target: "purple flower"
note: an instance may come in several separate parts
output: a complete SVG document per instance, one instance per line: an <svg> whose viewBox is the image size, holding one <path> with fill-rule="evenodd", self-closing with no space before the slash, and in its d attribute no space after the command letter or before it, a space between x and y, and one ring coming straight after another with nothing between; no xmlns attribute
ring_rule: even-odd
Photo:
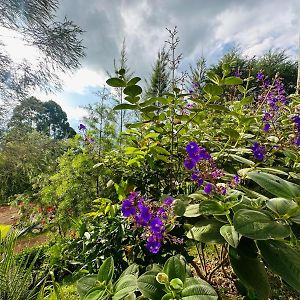
<svg viewBox="0 0 300 300"><path fill-rule="evenodd" d="M140 203L139 202L138 206L140 213L138 217L137 215L137 220L140 225L147 225L151 218L151 214L149 208Z"/></svg>
<svg viewBox="0 0 300 300"><path fill-rule="evenodd" d="M233 178L234 183L238 185L239 183L240 185L241 179L239 175L235 175Z"/></svg>
<svg viewBox="0 0 300 300"><path fill-rule="evenodd" d="M81 130L86 130L86 126L84 124L80 123L78 127L80 131Z"/></svg>
<svg viewBox="0 0 300 300"><path fill-rule="evenodd" d="M193 142L193 141L189 143L186 147L186 152L190 155L188 156L193 156L199 151L199 147L196 142Z"/></svg>
<svg viewBox="0 0 300 300"><path fill-rule="evenodd" d="M173 201L172 197L169 196L165 198L163 202L163 204L167 206L172 206L170 205L174 202Z"/></svg>
<svg viewBox="0 0 300 300"><path fill-rule="evenodd" d="M240 78L242 73L239 71L241 70L237 70L234 72L234 76Z"/></svg>
<svg viewBox="0 0 300 300"><path fill-rule="evenodd" d="M296 116L292 118L292 120L296 125L297 131L300 132L300 116Z"/></svg>
<svg viewBox="0 0 300 300"><path fill-rule="evenodd" d="M133 206L131 201L127 199L123 201L122 206L122 213L124 217L129 217L131 215L135 215L136 211L136 208Z"/></svg>
<svg viewBox="0 0 300 300"><path fill-rule="evenodd" d="M197 180L197 184L201 186L203 184L204 180L201 178Z"/></svg>
<svg viewBox="0 0 300 300"><path fill-rule="evenodd" d="M211 183L207 183L209 184L206 184L204 188L204 192L207 194L210 194L212 192L213 186Z"/></svg>
<svg viewBox="0 0 300 300"><path fill-rule="evenodd" d="M267 124L264 124L263 131L268 132L270 129L271 125L269 123L265 123Z"/></svg>
<svg viewBox="0 0 300 300"><path fill-rule="evenodd" d="M155 236L150 236L148 239L146 246L146 247L151 253L156 254L158 253L161 247L161 244L159 240L157 240Z"/></svg>
<svg viewBox="0 0 300 300"><path fill-rule="evenodd" d="M215 169L211 174L214 179L218 179L222 177L223 175L223 174L222 170L218 169Z"/></svg>
<svg viewBox="0 0 300 300"><path fill-rule="evenodd" d="M159 217L155 217L150 223L150 226L151 232L156 233L160 233L164 231L164 227L163 223Z"/></svg>
<svg viewBox="0 0 300 300"><path fill-rule="evenodd" d="M259 145L256 141L251 148L254 156L255 158L255 159L259 160L263 160L266 153L266 149L265 146L261 145Z"/></svg>
<svg viewBox="0 0 300 300"><path fill-rule="evenodd" d="M184 162L184 167L188 170L190 170L194 168L196 164L197 163L193 160L189 158L187 158Z"/></svg>
<svg viewBox="0 0 300 300"><path fill-rule="evenodd" d="M295 144L298 146L300 146L300 136L299 134L295 140Z"/></svg>
<svg viewBox="0 0 300 300"><path fill-rule="evenodd" d="M259 72L258 72L256 76L257 80L261 80L260 81L264 79L264 75L261 71Z"/></svg>

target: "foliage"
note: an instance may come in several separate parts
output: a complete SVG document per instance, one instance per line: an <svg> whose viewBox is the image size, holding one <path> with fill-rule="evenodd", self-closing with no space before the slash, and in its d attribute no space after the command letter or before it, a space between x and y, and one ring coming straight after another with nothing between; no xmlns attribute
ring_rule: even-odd
<svg viewBox="0 0 300 300"><path fill-rule="evenodd" d="M34 282L34 278L32 276L32 270L38 255L36 255L31 263L27 265L27 261L22 260L21 262L17 262L16 257L14 253L14 249L17 236L16 232L12 232L4 238L1 237L0 242L0 257L1 261L0 268L0 298L10 300L24 300L35 299L37 292L38 282Z"/></svg>
<svg viewBox="0 0 300 300"><path fill-rule="evenodd" d="M77 284L78 291L82 299L136 299L135 293L138 289L142 295L137 299L150 299L154 300L165 299L215 299L219 298L213 288L203 280L190 277L190 273L185 262L175 256L168 259L162 270L158 265L154 265L150 270L138 277L139 267L134 264L130 265L121 275L115 283L112 282L114 271L114 261L112 257L107 258L101 266L97 275L88 275L80 279Z"/></svg>

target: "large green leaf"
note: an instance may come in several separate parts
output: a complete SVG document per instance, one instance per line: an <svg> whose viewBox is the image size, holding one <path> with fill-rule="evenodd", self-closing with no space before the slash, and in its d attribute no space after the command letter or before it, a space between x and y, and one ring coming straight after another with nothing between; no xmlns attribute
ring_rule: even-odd
<svg viewBox="0 0 300 300"><path fill-rule="evenodd" d="M283 238L287 237L290 233L289 226L280 222L275 220L271 215L263 211L252 210L248 209L241 209L236 212L235 213L233 222L235 230L242 235L252 239L261 240L275 238Z"/></svg>
<svg viewBox="0 0 300 300"><path fill-rule="evenodd" d="M243 83L243 80L240 78L233 76L231 76L224 79L224 84L227 85L238 85Z"/></svg>
<svg viewBox="0 0 300 300"><path fill-rule="evenodd" d="M188 238L205 243L224 243L225 241L223 237L222 237L220 233L220 229L224 224L220 222L213 219L205 219L200 221L199 221L188 231L187 236Z"/></svg>
<svg viewBox="0 0 300 300"><path fill-rule="evenodd" d="M230 154L229 156L233 158L235 160L242 163L250 166L255 164L254 162L250 160L235 154Z"/></svg>
<svg viewBox="0 0 300 300"><path fill-rule="evenodd" d="M162 285L156 280L156 276L158 273L158 271L148 271L140 276L137 281L138 288L144 297L153 300L161 300L161 299L165 293L163 289L163 285Z"/></svg>
<svg viewBox="0 0 300 300"><path fill-rule="evenodd" d="M235 273L242 283L246 288L251 299L262 299L260 300L268 299L270 291L270 287L268 281L266 272L264 266L257 256L257 250L254 241L246 239L242 239L237 249L230 247L229 255L231 264Z"/></svg>
<svg viewBox="0 0 300 300"><path fill-rule="evenodd" d="M141 94L142 92L142 88L140 86L136 85L131 85L127 86L124 90L124 94L128 95L132 97L135 97Z"/></svg>
<svg viewBox="0 0 300 300"><path fill-rule="evenodd" d="M300 197L300 186L298 185L285 180L275 175L257 171L252 171L254 172L248 172L246 176L254 181L266 190L272 194L278 197L281 197L289 199L293 198Z"/></svg>
<svg viewBox="0 0 300 300"><path fill-rule="evenodd" d="M130 104L125 103L117 105L112 109L117 110L130 109L134 110L138 108L138 106L133 104Z"/></svg>
<svg viewBox="0 0 300 300"><path fill-rule="evenodd" d="M105 284L108 284L112 279L114 272L114 262L113 257L109 257L103 262L99 269L98 273L97 278L99 282L105 282Z"/></svg>
<svg viewBox="0 0 300 300"><path fill-rule="evenodd" d="M234 226L228 225L223 225L220 229L220 233L229 244L231 246L235 248L238 246L239 242L239 241L241 237L238 232L234 229Z"/></svg>
<svg viewBox="0 0 300 300"><path fill-rule="evenodd" d="M87 275L81 278L77 281L77 290L81 298L82 300L86 294L93 288L94 288L97 282L97 275Z"/></svg>
<svg viewBox="0 0 300 300"><path fill-rule="evenodd" d="M142 79L139 77L135 77L131 79L127 82L127 86L134 85L140 81Z"/></svg>
<svg viewBox="0 0 300 300"><path fill-rule="evenodd" d="M137 277L131 274L127 275L126 275L120 278L115 285L114 290L115 292L112 298L112 300L120 300L134 292L137 288Z"/></svg>
<svg viewBox="0 0 300 300"><path fill-rule="evenodd" d="M181 294L182 300L217 300L218 296L215 290L206 282L205 281L198 278L187 278L184 284L184 286Z"/></svg>
<svg viewBox="0 0 300 300"><path fill-rule="evenodd" d="M174 256L172 257L170 257L166 262L163 269L163 272L168 275L169 281L170 281L175 278L179 278L182 282L185 282L186 274L186 267L184 263L178 257Z"/></svg>
<svg viewBox="0 0 300 300"><path fill-rule="evenodd" d="M268 201L267 202L266 204L269 209L276 213L280 216L284 216L285 215L292 210L298 207L298 206L293 200L282 198L273 198Z"/></svg>
<svg viewBox="0 0 300 300"><path fill-rule="evenodd" d="M111 78L106 81L106 82L109 86L114 87L125 87L126 85L125 81L119 78Z"/></svg>
<svg viewBox="0 0 300 300"><path fill-rule="evenodd" d="M84 300L99 300L103 298L101 297L105 294L105 290L100 289L96 289L87 294L84 298Z"/></svg>
<svg viewBox="0 0 300 300"><path fill-rule="evenodd" d="M209 83L205 85L203 89L206 93L212 95L216 95L218 96L222 94L223 92L223 91L222 87L219 86L215 84Z"/></svg>
<svg viewBox="0 0 300 300"><path fill-rule="evenodd" d="M191 204L193 205L188 205L186 208L184 215L186 217L197 217L201 215L200 211L199 210L199 204Z"/></svg>
<svg viewBox="0 0 300 300"><path fill-rule="evenodd" d="M300 251L291 247L282 241L272 240L265 241L258 241L257 243L261 253L264 259L268 266L271 270L279 275L285 281L300 293Z"/></svg>
<svg viewBox="0 0 300 300"><path fill-rule="evenodd" d="M222 215L226 214L226 210L224 208L220 203L220 202L213 200L204 200L199 204L199 208L198 210L201 215Z"/></svg>
<svg viewBox="0 0 300 300"><path fill-rule="evenodd" d="M139 272L139 267L138 265L134 263L134 264L129 265L128 268L125 269L121 275L120 278L126 275L133 275L137 277Z"/></svg>

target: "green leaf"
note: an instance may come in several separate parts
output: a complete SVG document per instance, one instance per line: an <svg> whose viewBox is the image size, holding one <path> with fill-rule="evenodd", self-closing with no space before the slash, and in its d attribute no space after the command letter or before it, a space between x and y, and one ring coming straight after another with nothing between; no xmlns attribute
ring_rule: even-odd
<svg viewBox="0 0 300 300"><path fill-rule="evenodd" d="M182 289L181 295L181 299L184 300L217 300L218 296L216 292L213 288L213 287L203 280L199 278L187 278L184 284L183 291Z"/></svg>
<svg viewBox="0 0 300 300"><path fill-rule="evenodd" d="M134 264L129 265L128 268L125 269L121 275L120 278L126 275L133 275L137 277L139 272L139 267L138 265L134 263Z"/></svg>
<svg viewBox="0 0 300 300"><path fill-rule="evenodd" d="M208 73L207 71L207 77L213 82L218 85L220 85L221 81L222 81L219 75L218 75L214 72L213 71L209 71Z"/></svg>
<svg viewBox="0 0 300 300"><path fill-rule="evenodd" d="M268 201L267 202L266 204L269 209L276 213L280 216L284 216L286 214L290 211L298 207L298 205L292 200L287 199L283 198L273 198Z"/></svg>
<svg viewBox="0 0 300 300"><path fill-rule="evenodd" d="M158 137L160 134L161 133L152 132L150 133L145 136L144 135L144 139L154 138L154 139Z"/></svg>
<svg viewBox="0 0 300 300"><path fill-rule="evenodd" d="M119 78L111 78L106 81L106 82L109 86L114 87L125 87L126 85L125 81Z"/></svg>
<svg viewBox="0 0 300 300"><path fill-rule="evenodd" d="M228 75L229 74L231 70L229 64L225 63L223 63L222 66L222 72L224 77Z"/></svg>
<svg viewBox="0 0 300 300"><path fill-rule="evenodd" d="M230 225L223 225L220 229L220 233L228 243L231 246L235 248L237 248L239 241L241 237L238 232L234 229L234 226Z"/></svg>
<svg viewBox="0 0 300 300"><path fill-rule="evenodd" d="M86 294L93 288L94 288L97 282L97 275L86 275L78 280L76 286L77 286L77 290L79 294L81 299L83 299Z"/></svg>
<svg viewBox="0 0 300 300"><path fill-rule="evenodd" d="M255 164L254 162L250 160L245 158L238 155L232 154L228 155L233 158L235 160L242 163L250 166Z"/></svg>
<svg viewBox="0 0 300 300"><path fill-rule="evenodd" d="M111 281L114 273L114 262L113 257L109 257L103 262L99 269L97 277L98 281L103 282L105 282L106 285Z"/></svg>
<svg viewBox="0 0 300 300"><path fill-rule="evenodd" d="M220 222L213 219L205 219L200 221L199 221L188 231L187 236L188 238L205 243L224 243L225 241L223 237L222 237L220 233L220 229L224 224Z"/></svg>
<svg viewBox="0 0 300 300"><path fill-rule="evenodd" d="M137 277L129 274L122 277L116 282L114 289L115 292L112 298L112 300L120 300L134 292L137 288Z"/></svg>
<svg viewBox="0 0 300 300"><path fill-rule="evenodd" d="M116 110L130 109L134 110L138 108L138 106L133 104L122 103L124 104L120 104L114 107L113 109Z"/></svg>
<svg viewBox="0 0 300 300"><path fill-rule="evenodd" d="M223 91L222 87L219 86L215 84L209 83L205 85L203 89L206 93L214 96L215 95L219 96L220 95L224 92Z"/></svg>
<svg viewBox="0 0 300 300"><path fill-rule="evenodd" d="M130 96L126 96L125 99L127 101L131 103L132 104L133 104L137 103L140 99L140 97L138 96L134 97Z"/></svg>
<svg viewBox="0 0 300 300"><path fill-rule="evenodd" d="M230 128L225 128L224 127L223 132L227 135L233 140L237 140L240 136L238 132L234 129Z"/></svg>
<svg viewBox="0 0 300 300"><path fill-rule="evenodd" d="M136 85L136 83L137 83L142 79L139 77L135 77L131 79L127 82L127 86Z"/></svg>
<svg viewBox="0 0 300 300"><path fill-rule="evenodd" d="M148 105L150 106L146 106L142 108L141 107L141 111L144 113L147 113L155 111L159 109L159 107L154 105Z"/></svg>
<svg viewBox="0 0 300 300"><path fill-rule="evenodd" d="M209 104L205 106L208 108L206 109L218 110L216 111L221 111L225 112L223 111L229 112L230 110L226 107L222 105L214 104Z"/></svg>
<svg viewBox="0 0 300 300"><path fill-rule="evenodd" d="M212 200L203 200L199 205L199 213L202 215L222 215L226 214L226 210L224 210L224 208L218 201Z"/></svg>
<svg viewBox="0 0 300 300"><path fill-rule="evenodd" d="M95 289L97 290L92 291L85 296L84 299L85 300L98 300L103 298L101 297L105 294L105 290L99 289Z"/></svg>
<svg viewBox="0 0 300 300"><path fill-rule="evenodd" d="M138 288L144 297L153 300L161 300L165 293L163 289L163 285L162 285L156 280L156 276L158 272L159 271L148 271L140 276L137 281Z"/></svg>
<svg viewBox="0 0 300 300"><path fill-rule="evenodd" d="M178 257L174 256L172 257L170 257L166 262L163 269L163 273L167 274L170 282L173 279L178 278L183 282L185 282L186 276L186 266Z"/></svg>
<svg viewBox="0 0 300 300"><path fill-rule="evenodd" d="M125 92L123 93L132 97L135 97L141 94L142 92L142 88L140 86L136 85L130 85L126 87L123 92Z"/></svg>
<svg viewBox="0 0 300 300"><path fill-rule="evenodd" d="M254 97L252 96L248 96L242 99L241 100L239 103L241 105L246 105L252 103L254 101ZM239 85L238 87L240 87Z"/></svg>
<svg viewBox="0 0 300 300"><path fill-rule="evenodd" d="M296 184L287 181L275 175L257 171L252 171L254 172L248 172L246 176L254 181L266 190L272 194L278 197L281 197L289 199L300 197L300 186Z"/></svg>
<svg viewBox="0 0 300 300"><path fill-rule="evenodd" d="M266 272L264 266L258 258L254 241L242 239L240 244L237 249L230 247L229 254L231 264L235 273L242 283L246 288L250 299L259 299L263 300L268 299L270 292L270 288Z"/></svg>
<svg viewBox="0 0 300 300"><path fill-rule="evenodd" d="M227 85L238 85L243 83L243 80L240 78L233 76L231 76L224 79L224 84Z"/></svg>
<svg viewBox="0 0 300 300"><path fill-rule="evenodd" d="M262 211L251 210L247 209L240 209L235 213L233 222L235 230L242 235L252 239L261 240L275 238L285 238L290 234L290 230L288 225L281 223L268 214Z"/></svg>
<svg viewBox="0 0 300 300"><path fill-rule="evenodd" d="M272 271L276 273L285 281L297 291L300 293L300 251L296 249L291 247L282 241L272 240L265 241L258 241L257 243L261 253L264 259L268 266Z"/></svg>
<svg viewBox="0 0 300 300"><path fill-rule="evenodd" d="M188 205L186 208L184 215L186 217L197 217L201 215L201 213L199 211L199 204L191 204L193 205Z"/></svg>

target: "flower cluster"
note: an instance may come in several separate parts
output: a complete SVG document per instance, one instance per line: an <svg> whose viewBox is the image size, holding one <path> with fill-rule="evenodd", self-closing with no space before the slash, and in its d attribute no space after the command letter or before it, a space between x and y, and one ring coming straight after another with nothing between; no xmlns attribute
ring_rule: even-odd
<svg viewBox="0 0 300 300"><path fill-rule="evenodd" d="M83 134L84 140L85 142L92 143L94 142L94 139L88 135L87 131L87 127L84 124L80 123L78 127L79 131Z"/></svg>
<svg viewBox="0 0 300 300"><path fill-rule="evenodd" d="M186 147L187 156L184 162L184 165L187 170L194 170L190 178L200 186L204 185L203 190L207 195L214 191L222 195L226 194L229 187L233 188L240 183L240 179L237 175L233 177L230 183L224 183L218 182L224 175L223 170L217 168L215 163L212 157L205 148L199 146L196 142L192 141Z"/></svg>
<svg viewBox="0 0 300 300"><path fill-rule="evenodd" d="M261 92L258 98L258 106L262 109L263 115L262 122L263 120L263 130L268 133L275 125L281 114L283 110L284 111L288 101L287 100L286 94L283 83L280 78L276 77L271 85L269 81L268 81L263 73L259 72L256 77L259 82L261 82Z"/></svg>
<svg viewBox="0 0 300 300"><path fill-rule="evenodd" d="M296 135L295 139L294 140L294 144L298 146L300 146L300 117L299 115L294 117L293 116L292 120L295 125Z"/></svg>
<svg viewBox="0 0 300 300"><path fill-rule="evenodd" d="M140 227L144 229L142 236L142 238L147 240L146 247L150 252L155 254L159 252L163 241L167 239L172 240L172 242L182 242L168 234L166 229L166 225L174 223L175 218L173 211L173 199L170 197L166 197L163 201L162 205L158 206L156 203L147 201L137 192L131 192L128 198L123 201L122 206L122 212L123 216L129 218L133 223L135 227Z"/></svg>
<svg viewBox="0 0 300 300"><path fill-rule="evenodd" d="M265 157L266 151L267 153L265 146L263 145L258 144L260 143L254 142L251 148L254 156L255 158L256 159L260 161L264 159Z"/></svg>

